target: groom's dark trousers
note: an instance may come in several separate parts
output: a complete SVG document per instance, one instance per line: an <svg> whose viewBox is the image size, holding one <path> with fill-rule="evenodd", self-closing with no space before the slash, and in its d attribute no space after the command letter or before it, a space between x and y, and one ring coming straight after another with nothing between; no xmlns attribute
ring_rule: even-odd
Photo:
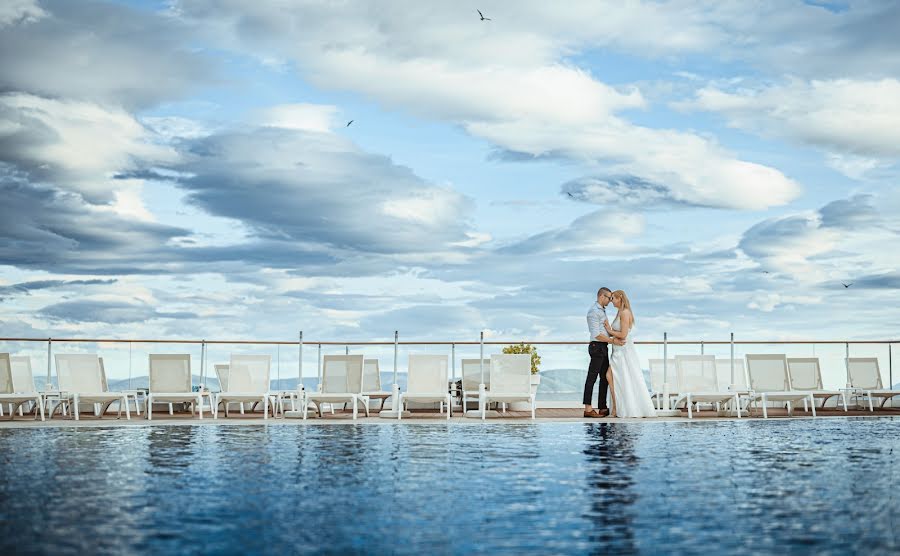
<svg viewBox="0 0 900 556"><path fill-rule="evenodd" d="M590 362L584 388L583 401L584 405L591 405L591 400L595 382L599 377L598 403L596 407L599 409L607 409L607 399L608 383L606 375L609 368L608 349L608 344L604 342L591 341L588 348L590 357Z"/></svg>

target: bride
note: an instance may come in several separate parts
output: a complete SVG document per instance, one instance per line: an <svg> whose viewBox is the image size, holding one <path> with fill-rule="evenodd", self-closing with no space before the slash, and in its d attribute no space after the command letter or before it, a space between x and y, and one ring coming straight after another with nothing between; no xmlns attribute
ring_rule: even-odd
<svg viewBox="0 0 900 556"><path fill-rule="evenodd" d="M605 320L604 325L609 335L626 341L623 346L611 345L610 367L607 373L607 380L611 389L612 405L611 417L655 417L656 413L648 391L633 340L630 333L634 323L634 318L629 300L624 291L618 290L611 294L611 302L618 310L612 326Z"/></svg>

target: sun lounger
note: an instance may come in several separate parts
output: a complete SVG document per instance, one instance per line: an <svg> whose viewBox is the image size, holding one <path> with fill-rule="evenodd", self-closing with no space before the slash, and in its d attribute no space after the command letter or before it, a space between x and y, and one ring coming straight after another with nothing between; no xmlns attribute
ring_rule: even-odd
<svg viewBox="0 0 900 556"><path fill-rule="evenodd" d="M43 400L39 393L35 391L32 378L29 388L28 384L22 384L20 379L21 388L16 386L16 378L13 372L13 366L9 353L0 353L0 405L5 404L9 404L10 420L14 419L17 408L21 408L21 404L32 403L35 405L35 419L39 414L42 421L44 420ZM29 365L29 376L30 374L30 363Z"/></svg>
<svg viewBox="0 0 900 556"><path fill-rule="evenodd" d="M446 418L451 418L452 402L448 381L448 371L449 361L447 355L436 355L410 354L409 359L407 385L407 391L401 393L399 398L397 416L400 421L403 412L404 402L414 401L419 402L439 402L439 413L443 414L445 404L447 409Z"/></svg>
<svg viewBox="0 0 900 556"><path fill-rule="evenodd" d="M884 406L887 401L896 396L900 396L900 390L884 389L878 359L874 358L849 358L847 362L851 388L858 390L867 398L870 411L874 411L873 398L882 398L880 408Z"/></svg>
<svg viewBox="0 0 900 556"><path fill-rule="evenodd" d="M719 386L715 355L694 355L682 356L675 356L677 388L679 393L675 403L676 409L683 401L687 408L689 420L693 417L692 404L707 403L715 403L717 410L721 403L732 402L739 418L741 417L739 398L737 392L727 391L727 385L724 389Z"/></svg>
<svg viewBox="0 0 900 556"><path fill-rule="evenodd" d="M491 389L484 394L485 399L482 405L482 419L486 418L486 406L491 402L507 403L517 401L530 402L532 419L536 417L536 405L535 396L531 391L531 354L493 354L491 358Z"/></svg>
<svg viewBox="0 0 900 556"><path fill-rule="evenodd" d="M796 391L803 391L808 392L812 395L814 399L823 399L822 406L823 409L828 400L833 397L840 397L844 407L844 411L848 411L846 393L838 390L825 390L823 385L820 366L818 357L811 358L789 358L787 359L791 380L791 388Z"/></svg>
<svg viewBox="0 0 900 556"><path fill-rule="evenodd" d="M58 402L50 412L51 420L56 408L66 404L72 407L75 420L80 420L80 411L79 404L100 404L99 417L102 418L109 406L116 401L120 402L119 411L117 418L121 416L122 407L125 408L126 418L130 421L130 412L126 392L109 392L106 384L104 371L99 357L93 354L54 354L60 397Z"/></svg>
<svg viewBox="0 0 900 556"><path fill-rule="evenodd" d="M352 403L353 419L358 419L358 406L361 402L367 417L369 413L368 405L358 391L352 391L351 383L361 385L364 362L364 355L327 355L323 357L322 380L318 392L306 392L306 398L303 403L303 419L308 418L308 406L310 402L315 406L318 416L322 417L321 404ZM357 378L351 380L351 375Z"/></svg>
<svg viewBox="0 0 900 556"><path fill-rule="evenodd" d="M764 418L768 418L767 402L786 402L789 414L793 416L793 403L807 400L813 417L816 416L814 399L811 393L802 391L791 390L790 374L786 356L782 354L746 354L748 373L752 392L748 396L750 403L748 411L757 401L761 402Z"/></svg>
<svg viewBox="0 0 900 556"><path fill-rule="evenodd" d="M188 402L192 404L192 414L199 409L199 418L203 419L202 393L192 391L192 380L189 354L150 354L149 359L149 391L147 395L147 419L152 421L152 403L157 402L180 403Z"/></svg>
<svg viewBox="0 0 900 556"><path fill-rule="evenodd" d="M271 357L267 355L231 355L227 376L227 388L217 393L215 405L224 404L225 418L229 416L228 405L233 402L254 404L262 403L264 412L264 419L268 419L269 409L272 396L270 389L270 371ZM214 414L214 418L218 418L218 410Z"/></svg>

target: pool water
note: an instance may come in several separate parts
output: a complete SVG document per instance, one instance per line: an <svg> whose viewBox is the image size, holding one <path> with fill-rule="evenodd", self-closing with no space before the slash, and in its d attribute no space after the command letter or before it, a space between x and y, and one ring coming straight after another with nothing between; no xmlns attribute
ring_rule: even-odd
<svg viewBox="0 0 900 556"><path fill-rule="evenodd" d="M815 420L673 423L380 424L319 426L229 425L0 429L0 554L55 553L450 553L712 553L896 553L898 549L900 453L900 420L831 418Z"/></svg>

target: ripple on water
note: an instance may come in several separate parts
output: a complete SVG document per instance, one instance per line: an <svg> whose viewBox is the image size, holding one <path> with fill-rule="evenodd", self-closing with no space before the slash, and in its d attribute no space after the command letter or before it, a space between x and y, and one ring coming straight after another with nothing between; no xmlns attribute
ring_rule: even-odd
<svg viewBox="0 0 900 556"><path fill-rule="evenodd" d="M698 423L492 424L371 425L322 427L208 426L0 429L0 553L174 552L179 554L249 552L348 552L445 553L530 551L572 553L697 552L712 545L725 552L896 552L900 503L892 491L900 470L894 451L900 444L900 422L886 418Z"/></svg>

